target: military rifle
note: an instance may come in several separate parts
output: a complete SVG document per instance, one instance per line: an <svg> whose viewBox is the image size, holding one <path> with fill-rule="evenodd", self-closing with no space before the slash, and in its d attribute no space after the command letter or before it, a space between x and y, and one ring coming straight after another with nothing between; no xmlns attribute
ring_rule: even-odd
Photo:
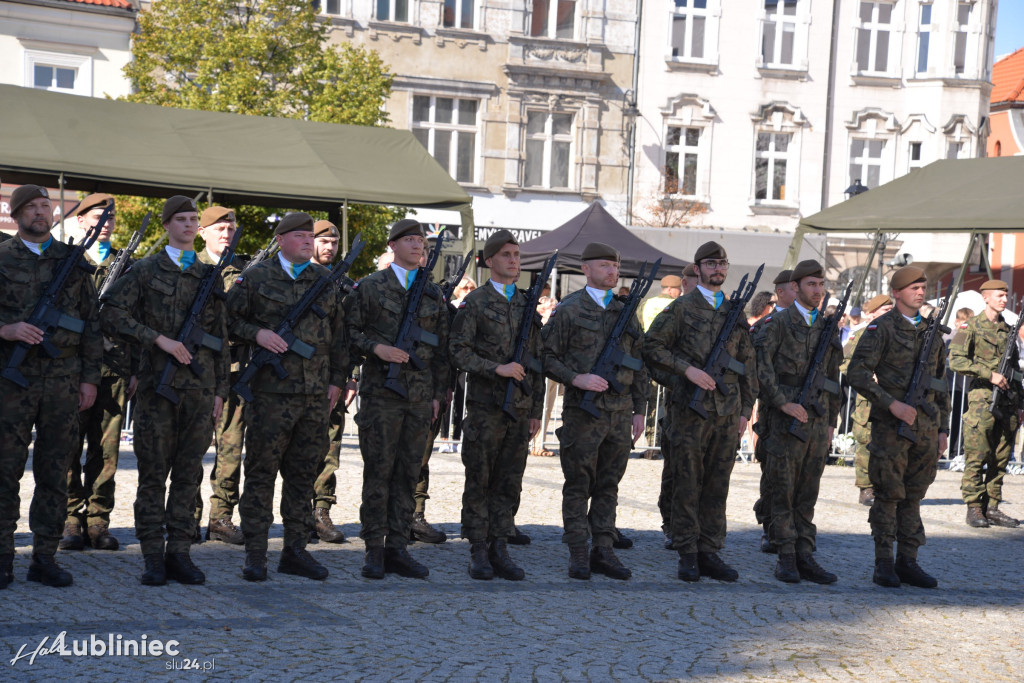
<svg viewBox="0 0 1024 683"><path fill-rule="evenodd" d="M941 333L946 333L951 330L942 324L942 320L950 303L954 282L951 282L945 298L936 312L929 318L929 322L911 380L903 402L916 410L922 410L930 417L935 417L937 410L933 404L925 400L928 391L945 391L947 387L945 378L936 378L929 373L930 357L936 340ZM897 431L897 435L914 443L918 443L918 438L909 425L901 421Z"/></svg>
<svg viewBox="0 0 1024 683"><path fill-rule="evenodd" d="M182 343L193 358L187 367L197 376L201 376L202 371L196 362L196 355L202 346L217 352L222 351L224 340L209 334L201 326L201 315L211 295L215 295L219 298L225 298L224 291L214 288L221 280L223 270L231 261L243 230L239 228L235 233L229 246L223 251L217 264L206 273L201 281L183 325L175 340ZM170 355L154 392L177 405L180 399L171 387L171 383L178 367L183 364Z"/></svg>
<svg viewBox="0 0 1024 683"><path fill-rule="evenodd" d="M306 313L311 311L322 319L328 314L317 305L316 301L328 286L334 286L345 275L361 252L365 243L360 233L353 243L351 249L344 259L326 275L322 275L306 291L301 299L294 305L274 331L288 346L288 350L307 360L313 357L316 348L296 337L294 332L295 328ZM282 355L261 347L254 353L232 389L246 401L254 401L254 396L249 386L261 368L270 365L279 379L286 379L289 375L281 363Z"/></svg>
<svg viewBox="0 0 1024 683"><path fill-rule="evenodd" d="M152 216L151 210L145 215L140 228L132 235L127 246L120 250L107 272L98 292L98 298L102 305L103 300L107 296L112 285L124 272L128 266L131 258L137 249L146 232L147 228Z"/></svg>
<svg viewBox="0 0 1024 683"><path fill-rule="evenodd" d="M541 372L539 361L529 354L528 348L531 331L536 315L536 309L541 293L549 278L557 259L557 251L548 258L540 274L527 294L527 299L518 331L516 344L510 362L519 364L530 370ZM514 421L518 421L518 415L513 408L514 392L517 385L526 397L532 393L529 385L524 376L523 380L508 379L505 395L502 406L502 411Z"/></svg>
<svg viewBox="0 0 1024 683"><path fill-rule="evenodd" d="M819 337L811 363L795 402L812 411L819 417L827 415L822 399L822 392L827 391L838 396L841 390L840 385L825 376L824 360L830 346L834 346L841 355L842 346L837 335L839 323L845 312L853 285L852 280L848 285L843 297L833 314L826 319L825 328ZM808 437L799 420L793 417L787 431L802 442L806 442ZM818 315L823 316L828 303L828 295L826 291Z"/></svg>
<svg viewBox="0 0 1024 683"><path fill-rule="evenodd" d="M472 251L466 255L462 264L459 269L450 280L446 282L444 287L442 287L442 296L445 302L450 304L454 291L461 282L470 263L473 257Z"/></svg>
<svg viewBox="0 0 1024 683"><path fill-rule="evenodd" d="M244 273L256 265L276 254L279 248L279 245L276 239L276 236L272 236L271 239L266 246L257 252L248 262L241 272Z"/></svg>
<svg viewBox="0 0 1024 683"><path fill-rule="evenodd" d="M703 369L714 381L717 389L729 396L733 390L722 381L727 370L742 375L746 370L745 365L734 358L726 351L726 345L748 302L755 290L764 268L763 263L756 272L752 282L747 283L749 275L745 274L729 300L731 306L715 344L710 353ZM688 406L706 420L708 415L703 403L704 389L697 386Z"/></svg>
<svg viewBox="0 0 1024 683"><path fill-rule="evenodd" d="M1024 311L1022 311L1007 340L997 371L1001 375L1005 377L1010 389L1010 393L1019 393L1019 384L1023 375L1017 365L1016 353L1018 336L1024 319ZM989 410L997 420L1005 418L1003 412L997 405L1004 390L994 384Z"/></svg>
<svg viewBox="0 0 1024 683"><path fill-rule="evenodd" d="M648 264L644 262L627 295L614 327L590 373L597 375L604 379L612 390L621 394L626 388L617 380L617 373L622 366L637 372L643 368L642 360L625 354L621 343L623 333L637 338L641 335L630 326L637 308L650 289L661 263L660 258L654 262L649 272L645 273ZM597 392L588 389L584 394L579 407L598 419L601 415L594 402Z"/></svg>

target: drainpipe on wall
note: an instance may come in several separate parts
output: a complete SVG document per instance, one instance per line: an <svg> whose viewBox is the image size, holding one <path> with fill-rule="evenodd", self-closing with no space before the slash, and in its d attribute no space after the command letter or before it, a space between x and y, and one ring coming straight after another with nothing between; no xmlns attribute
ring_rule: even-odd
<svg viewBox="0 0 1024 683"><path fill-rule="evenodd" d="M628 145L627 198L626 217L627 226L633 224L633 205L635 161L635 147L637 120L630 122ZM633 97L639 102L638 84L640 61L640 46L642 19L642 10L643 0L637 0L637 12L634 45L634 62L632 82Z"/></svg>
<svg viewBox="0 0 1024 683"><path fill-rule="evenodd" d="M836 67L839 26L840 0L833 0L831 39L826 101L825 126L822 184L820 211L828 207L828 201L831 169L832 153L834 101L836 81Z"/></svg>

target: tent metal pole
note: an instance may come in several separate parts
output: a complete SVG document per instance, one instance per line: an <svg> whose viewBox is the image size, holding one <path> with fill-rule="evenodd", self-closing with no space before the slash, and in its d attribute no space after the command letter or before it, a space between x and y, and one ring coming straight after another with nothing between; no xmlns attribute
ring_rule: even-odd
<svg viewBox="0 0 1024 683"><path fill-rule="evenodd" d="M860 277L860 282L857 288L857 294L854 300L853 306L860 306L861 304L864 289L868 276L872 269L872 264L882 238L881 228L878 228L874 237L872 247L869 253L868 258L863 271ZM878 258L884 258L884 253Z"/></svg>
<svg viewBox="0 0 1024 683"><path fill-rule="evenodd" d="M58 233L58 241L64 242L65 238L65 225L64 227L65 217L64 213L65 209L65 183L64 174L62 171L59 176L60 209L61 218Z"/></svg>
<svg viewBox="0 0 1024 683"><path fill-rule="evenodd" d="M978 240L979 234L976 230L972 230L970 234L971 236L961 266L950 295L951 305L947 307L942 323L945 325L948 321L952 313L952 302L956 297L962 287L975 243Z"/></svg>
<svg viewBox="0 0 1024 683"><path fill-rule="evenodd" d="M341 254L348 254L349 235L348 237L348 224L349 202L347 198L343 200L342 207L341 221L342 225L342 245Z"/></svg>
<svg viewBox="0 0 1024 683"><path fill-rule="evenodd" d="M988 254L987 242L982 234L980 232L977 237L979 246L980 257L985 266L988 279L995 279Z"/></svg>
<svg viewBox="0 0 1024 683"><path fill-rule="evenodd" d="M799 225L795 231L787 252L782 268L784 270L791 269L797 264L804 236L808 229Z"/></svg>

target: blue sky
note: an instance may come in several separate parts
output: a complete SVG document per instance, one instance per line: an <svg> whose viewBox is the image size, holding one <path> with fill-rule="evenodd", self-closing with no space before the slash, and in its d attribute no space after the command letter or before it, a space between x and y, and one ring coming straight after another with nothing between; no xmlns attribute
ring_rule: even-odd
<svg viewBox="0 0 1024 683"><path fill-rule="evenodd" d="M995 58L1009 54L1024 46L1024 0L1002 0L999 2L995 41Z"/></svg>

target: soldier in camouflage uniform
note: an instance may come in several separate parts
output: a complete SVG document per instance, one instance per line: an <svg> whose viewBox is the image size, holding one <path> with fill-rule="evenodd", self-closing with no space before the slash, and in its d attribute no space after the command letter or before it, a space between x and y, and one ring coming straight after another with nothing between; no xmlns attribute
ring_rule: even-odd
<svg viewBox="0 0 1024 683"><path fill-rule="evenodd" d="M651 366L674 375L668 439L672 453L674 486L671 518L673 544L679 555L678 577L685 581L697 581L702 576L725 581L735 581L739 574L721 559L717 552L723 548L726 533L725 510L729 481L739 444L739 437L746 428L758 389L753 348L745 319L741 316L728 338L725 350L745 368L741 375L729 370L722 381L730 386L728 395L716 389L715 382L703 369L732 305L721 291L729 265L725 250L716 242L708 242L698 248L694 258L699 270L701 284L693 291L676 300L655 321L645 338L645 360ZM707 420L687 407L697 387L704 389L703 405L708 414Z"/></svg>
<svg viewBox="0 0 1024 683"><path fill-rule="evenodd" d="M360 448L364 465L360 535L367 547L362 576L380 580L387 571L414 578L426 578L430 571L411 556L407 550L415 504L413 496L431 423L438 415L447 390L448 374L448 314L439 287L427 281L416 311L419 327L426 333L436 335L436 345L421 341L414 351L423 364L422 370L410 362L410 355L394 346L407 308L408 291L417 277L428 277L419 265L426 243L423 227L413 219L396 221L389 234L389 245L394 253L393 264L362 279L355 288L347 323L354 352L365 357L358 389L363 399L355 420L359 428ZM390 363L400 364L398 381L407 394L405 398L385 386Z"/></svg>
<svg viewBox="0 0 1024 683"><path fill-rule="evenodd" d="M797 289L796 299L789 308L772 313L753 336L757 355L757 369L762 415L768 427L763 453L767 458L771 501L769 530L772 543L779 554L774 576L781 581L794 584L804 579L823 585L837 582L837 575L823 569L815 560L816 532L813 517L822 476L840 406L839 371L842 350L837 329L817 370L835 391L822 391L820 398L826 409L823 416L796 401L807 376L813 369L811 363L828 323L818 313L824 294L824 269L816 260L799 262L790 276ZM790 433L789 426L795 418L800 424L805 440Z"/></svg>
<svg viewBox="0 0 1024 683"><path fill-rule="evenodd" d="M124 421L131 373L129 349L124 345L105 338L101 381L98 387L97 399L91 408L79 414L81 428L79 452L71 457L68 476L67 520L59 547L63 550L80 550L86 547L86 532L92 548L117 551L120 541L109 532L110 515L114 505L115 477L118 461L121 432ZM101 229L96 241L86 253L86 260L96 268L93 277L94 286L99 289L118 254L111 246L110 237L114 230L114 217L112 212L109 219ZM99 193L86 196L68 218L76 218L81 238L95 225L106 207L114 202L112 195ZM80 451L87 443L84 468Z"/></svg>
<svg viewBox="0 0 1024 683"><path fill-rule="evenodd" d="M214 424L219 420L228 391L230 361L224 301L218 296L209 297L198 319L204 331L223 342L218 352L203 345L194 356L177 339L203 280L212 267L197 260L194 247L199 215L192 200L179 194L165 201L161 219L168 236L168 245L160 252L139 261L113 285L100 317L104 333L138 346L141 353L134 421L134 447L138 462L138 487L134 509L136 530L146 565L140 580L145 585L164 585L168 577L186 584L202 584L206 577L191 560L189 552L195 531L194 511L202 470L202 458L209 447ZM180 366L169 385L180 401L176 404L156 392L160 378L172 358L183 366L194 362L200 373ZM214 292L223 292L221 281L216 281Z"/></svg>
<svg viewBox="0 0 1024 683"><path fill-rule="evenodd" d="M857 445L854 458L855 480L856 486L860 491L858 500L861 505L872 506L874 499L874 492L870 484L869 471L869 446L871 438L870 415L870 402L863 396L857 395L854 411L852 415L852 432ZM876 318L890 311L892 307L891 296L880 293L867 302L862 309L866 325ZM849 361L852 356L864 327L853 331L844 348L845 359L840 368L841 372L847 374Z"/></svg>
<svg viewBox="0 0 1024 683"><path fill-rule="evenodd" d="M924 301L927 282L923 269L908 265L896 271L889 281L895 308L872 321L862 333L849 363L848 377L851 386L871 402L870 420L871 426L869 474L875 497L869 516L875 550L874 583L886 587L898 587L903 583L921 587L936 587L938 582L917 564L918 549L926 540L920 513L920 503L935 477L938 459L946 447L949 398L945 384L945 355L941 339L934 343L923 380L929 382L928 400L937 407L934 417L899 400L906 397L922 348L928 321L922 320L919 311ZM897 434L901 425L907 425L916 439L916 443ZM897 542L897 558L893 560L893 541Z"/></svg>
<svg viewBox="0 0 1024 683"><path fill-rule="evenodd" d="M963 500L968 505L966 521L971 527L987 527L991 525L1014 528L1020 523L997 508L1002 499L1002 483L1013 449L1015 436L1020 424L1020 412L1023 395L1020 380L1016 374L1018 357L1016 339L1009 339L1014 331L1002 315L1007 303L1007 284L1000 280L989 280L980 287L986 306L982 312L969 320L965 328L958 330L949 348L949 365L954 372L972 378L968 398L968 408L964 415L964 470L961 486ZM1010 365L1014 372L1012 376L1004 376L998 372L1003 353L1009 343L1012 347ZM1001 389L995 415L990 409L994 386Z"/></svg>
<svg viewBox="0 0 1024 683"><path fill-rule="evenodd" d="M582 270L588 285L563 299L543 329L544 373L565 386L561 427L557 431L560 447L560 459L564 477L562 512L564 528L563 540L569 547L570 561L568 573L571 578L588 580L592 571L620 580L630 579L632 573L616 557L612 548L617 536L615 524L619 482L624 474L632 445L643 431L650 379L645 369L636 371L621 366L616 375L624 390L618 393L603 377L591 373L624 307L623 302L612 295L619 278L619 254L613 247L597 242L587 244L582 253ZM628 331L621 335L621 350L638 361L642 356L642 328L634 314ZM593 405L602 415L596 417L579 407L587 391L596 392ZM593 537L593 547L588 558L588 539Z"/></svg>
<svg viewBox="0 0 1024 683"><path fill-rule="evenodd" d="M761 472L759 483L759 497L753 508L756 520L762 527L760 546L761 551L767 553L778 552L771 540L768 528L771 520L771 501L770 476L766 446L768 438L769 420L767 414L767 397L758 396L757 411L752 429L755 436L754 456L758 462ZM775 312L780 312L790 307L796 297L796 285L792 280L792 270L781 270L773 281L775 289ZM756 339L770 315L757 320L750 328L751 340Z"/></svg>
<svg viewBox="0 0 1024 683"><path fill-rule="evenodd" d="M72 585L73 576L57 565L54 559L66 515L68 462L79 446L78 412L92 407L101 378L103 343L97 319L96 290L90 277L82 269L73 269L55 303L61 312L84 323L81 334L60 327L49 340L58 352L52 359L37 346L43 341L43 331L26 322L65 257L71 253L71 248L50 235L52 212L47 190L34 184L18 187L10 198L11 214L18 226L18 237L0 244L0 366L6 367L19 342L32 347L17 369L28 383L24 388L12 380L1 379L0 406L0 590L13 582L14 535L20 512L19 484L25 469L34 426L36 431L32 465L35 487L28 519L33 536L33 551L27 579L56 587Z"/></svg>
<svg viewBox="0 0 1024 683"><path fill-rule="evenodd" d="M245 429L242 400L235 392L229 392L226 405L214 431L215 438L216 458L210 474L211 491L209 516L206 538L240 546L243 542L242 531L232 522L232 514L239 501L242 460L242 448ZM196 256L201 263L217 265L224 250L229 246L238 227L233 210L221 206L210 206L201 213L199 224L199 236L203 238L206 247ZM224 290L228 292L247 263L237 253L221 272ZM230 385L235 383L246 358L247 346L232 343L229 348L231 357ZM195 541L201 542L198 531L202 516L203 505L201 487L197 494L195 517L197 530Z"/></svg>
<svg viewBox="0 0 1024 683"><path fill-rule="evenodd" d="M520 275L519 244L509 230L499 230L489 237L483 248L484 263L491 271L491 280L465 297L455 318L450 337L450 353L453 363L467 373L467 391L462 458L466 471L462 513L462 536L470 541L469 575L475 579L490 579L495 575L510 580L522 580L526 574L510 557L506 541L514 532L514 514L521 490L529 440L539 430L544 394L544 378L541 372L527 372L528 359L541 360L540 319L536 313L523 363L509 362L517 345L519 331L528 296L514 286ZM512 418L502 410L510 380L527 383L532 393L527 397L519 388L513 389Z"/></svg>

